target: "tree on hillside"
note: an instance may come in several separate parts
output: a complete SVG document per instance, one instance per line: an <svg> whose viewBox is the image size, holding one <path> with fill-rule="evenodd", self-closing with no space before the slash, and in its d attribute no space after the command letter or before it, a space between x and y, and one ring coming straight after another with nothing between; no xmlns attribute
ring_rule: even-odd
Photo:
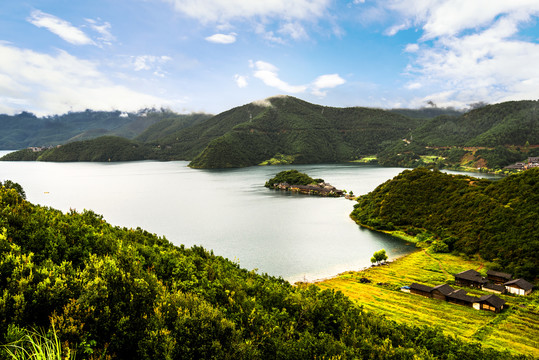
<svg viewBox="0 0 539 360"><path fill-rule="evenodd" d="M23 199L26 199L26 195L25 192L20 184L17 183L10 180L5 180L3 184L0 180L0 187L4 187L7 189L12 189L16 190Z"/></svg>
<svg viewBox="0 0 539 360"><path fill-rule="evenodd" d="M371 263L375 263L378 264L388 259L385 249L381 249L381 250L374 252L373 256L371 258Z"/></svg>

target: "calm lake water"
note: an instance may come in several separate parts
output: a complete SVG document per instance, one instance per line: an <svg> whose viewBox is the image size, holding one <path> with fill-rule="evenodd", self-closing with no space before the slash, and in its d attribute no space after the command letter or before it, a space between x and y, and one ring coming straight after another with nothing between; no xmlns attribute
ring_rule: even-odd
<svg viewBox="0 0 539 360"><path fill-rule="evenodd" d="M239 263L244 268L285 278L290 281L311 280L332 276L348 270L355 270L368 266L373 252L384 247L391 259L414 251L414 246L389 236L360 228L349 217L355 202L341 198L323 198L297 195L269 190L263 186L266 180L283 170L294 168L316 178L322 178L341 189L351 190L358 195L367 193L380 184L400 173L403 169L343 164L255 167L227 170L195 170L187 167L188 162L161 162L146 161L119 163L55 163L33 162L0 162L0 180L10 179L24 186L29 201L64 211L90 209L102 215L110 224L128 227L139 227L165 237L174 244L201 245L217 254ZM8 152L0 151L0 156Z"/></svg>

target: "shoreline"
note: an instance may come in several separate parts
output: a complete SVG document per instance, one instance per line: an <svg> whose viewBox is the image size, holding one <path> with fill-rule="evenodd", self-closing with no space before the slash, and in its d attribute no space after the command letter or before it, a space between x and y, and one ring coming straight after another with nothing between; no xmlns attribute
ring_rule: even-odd
<svg viewBox="0 0 539 360"><path fill-rule="evenodd" d="M308 274L304 274L303 279L296 280L297 276L293 276L285 280L296 287L303 284L315 284L334 279L344 274L351 273L360 273L374 267L387 266L396 261L411 255L412 255L422 248L418 246L419 241L416 236L409 235L399 230L389 231L391 230L378 230L366 225L360 223L350 216L351 219L359 226L375 232L383 233L406 242L408 246L413 244L415 246L415 250L409 253L400 255L381 264L375 265L372 262L370 265L361 267L356 270L344 270L332 275L319 277L309 280L305 277Z"/></svg>
<svg viewBox="0 0 539 360"><path fill-rule="evenodd" d="M299 277L293 276L285 280L295 286L306 284L315 284L337 278L342 275L350 273L360 273L372 268L383 266L388 266L400 259L407 257L422 249L416 245L420 242L415 236L408 235L401 231L376 230L368 226L355 222L360 226L376 232L384 233L400 240L404 241L409 245L413 244L415 248L412 252L400 255L386 261L380 264L376 265L372 263L370 265L364 266L354 270L344 270L328 276L316 277L312 280L306 279L306 274L304 274L303 279L294 280Z"/></svg>

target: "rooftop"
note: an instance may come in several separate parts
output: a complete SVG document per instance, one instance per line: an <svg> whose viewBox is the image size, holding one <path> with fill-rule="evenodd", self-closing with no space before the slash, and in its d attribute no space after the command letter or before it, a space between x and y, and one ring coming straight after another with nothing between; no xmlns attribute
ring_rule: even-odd
<svg viewBox="0 0 539 360"><path fill-rule="evenodd" d="M511 280L512 276L512 274L490 270L487 271L487 276L490 275L497 277L506 278L504 279Z"/></svg>
<svg viewBox="0 0 539 360"><path fill-rule="evenodd" d="M527 281L523 279L519 278L519 279L512 280L505 283L503 284L506 286L516 285L518 287L525 290L530 290L533 288L533 284L532 284Z"/></svg>
<svg viewBox="0 0 539 360"><path fill-rule="evenodd" d="M482 277L480 273L474 270L470 269L454 275L456 279L457 278L462 279L470 281L482 283L486 283L488 281Z"/></svg>
<svg viewBox="0 0 539 360"><path fill-rule="evenodd" d="M488 303L488 304L497 308L501 308L506 302L506 301L493 294L489 294L491 295L484 295L479 298L477 302L481 302Z"/></svg>
<svg viewBox="0 0 539 360"><path fill-rule="evenodd" d="M428 286L416 283L412 283L410 286L410 289L419 290L419 291L428 292L430 293L433 289L433 288Z"/></svg>
<svg viewBox="0 0 539 360"><path fill-rule="evenodd" d="M446 284L442 284L434 287L432 290L437 290L441 292L442 294L447 296L451 293L455 291L452 287Z"/></svg>

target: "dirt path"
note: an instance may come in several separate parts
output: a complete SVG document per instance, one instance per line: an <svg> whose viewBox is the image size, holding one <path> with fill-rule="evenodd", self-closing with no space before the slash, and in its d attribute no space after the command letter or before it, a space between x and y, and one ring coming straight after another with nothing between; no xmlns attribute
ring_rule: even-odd
<svg viewBox="0 0 539 360"><path fill-rule="evenodd" d="M436 261L438 264L439 269L446 275L450 275L445 269L442 265L441 261L435 258L429 254L426 250L427 249L423 249L424 254Z"/></svg>

